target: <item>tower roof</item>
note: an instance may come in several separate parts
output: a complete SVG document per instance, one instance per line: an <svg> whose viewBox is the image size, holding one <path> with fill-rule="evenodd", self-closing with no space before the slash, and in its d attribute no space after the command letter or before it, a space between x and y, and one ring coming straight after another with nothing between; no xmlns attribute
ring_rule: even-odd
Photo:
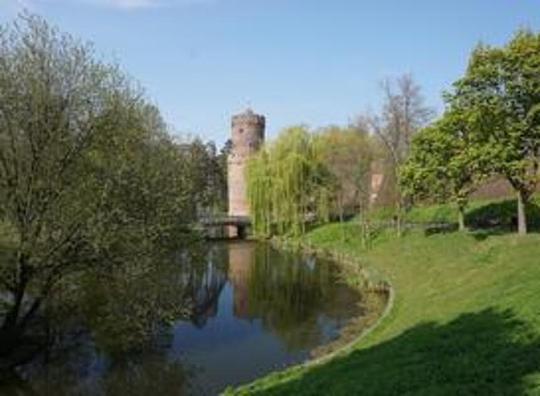
<svg viewBox="0 0 540 396"><path fill-rule="evenodd" d="M255 113L251 108L247 108L245 111L232 117L232 121L233 125L236 123L251 123L260 124L264 126L265 124L265 117L261 115Z"/></svg>

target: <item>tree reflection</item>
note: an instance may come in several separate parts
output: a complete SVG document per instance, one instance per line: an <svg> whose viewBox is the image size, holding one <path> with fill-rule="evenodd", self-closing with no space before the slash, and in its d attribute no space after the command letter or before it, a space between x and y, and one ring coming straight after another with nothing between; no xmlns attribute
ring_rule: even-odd
<svg viewBox="0 0 540 396"><path fill-rule="evenodd" d="M234 312L237 317L248 319L261 318L264 327L280 337L289 350L312 349L325 341L326 333L321 318L331 319L337 324L359 312L359 294L344 286L337 283L337 273L333 266L313 259L302 258L295 254L279 252L267 245L243 243L229 246L229 278L234 288Z"/></svg>
<svg viewBox="0 0 540 396"><path fill-rule="evenodd" d="M221 245L216 244L209 247L208 252L204 260L204 265L198 266L191 266L184 268L189 272L186 284L187 288L187 294L192 304L190 318L193 324L200 328L204 326L209 318L217 315L218 303L220 295L227 281L227 267L226 252Z"/></svg>
<svg viewBox="0 0 540 396"><path fill-rule="evenodd" d="M84 379L79 370L80 366L61 361L47 365L39 374L33 377L30 384L21 378L12 379L9 387L2 388L2 395L33 396L33 395L78 396L102 395L115 396L129 395L133 396L158 395L184 395L189 393L189 374L179 361L167 359L166 355L156 354L156 355L127 359L116 363L101 367L99 361L91 360L84 362L96 371L89 371ZM81 358L89 358L84 354Z"/></svg>
<svg viewBox="0 0 540 396"><path fill-rule="evenodd" d="M150 356L146 356L142 359L135 361L128 361L118 366L112 368L104 379L99 382L99 386L104 391L101 393L111 396L119 396L128 395L132 396L163 395L183 395L188 393L188 374L179 361L172 360L168 360L162 355ZM89 395L96 394L95 392L88 392Z"/></svg>
<svg viewBox="0 0 540 396"><path fill-rule="evenodd" d="M121 355L127 351L152 348L152 343L159 339L162 343L170 329L170 325L180 320L191 320L196 326L203 327L208 318L216 315L219 296L226 282L226 260L219 256L224 253L218 248L209 248L201 244L172 258L163 258L159 261L153 261L141 267L140 262L130 271L123 265L116 274L111 272L95 274L84 281L82 311L97 346L109 356Z"/></svg>
<svg viewBox="0 0 540 396"><path fill-rule="evenodd" d="M260 336L278 340L287 350L287 359L301 356L335 337L346 320L361 313L361 295L338 282L336 268L328 263L278 251L264 244L248 243L198 245L172 256L134 257L131 263L87 274L78 280L77 287L60 288L58 305L53 298L48 307L50 348L32 363L19 370L19 381L9 380L14 394L30 395L37 390L39 394L72 395L135 395L158 394L177 395L189 388L192 372L179 362L183 352L191 353L190 345L184 345L179 355L173 343L184 334L174 325L189 322L201 331L214 316L233 335L248 328L230 320L230 311L218 312L220 296L225 307L230 303L233 317L255 323L250 329ZM204 374L194 372L193 383L204 383ZM233 294L223 293L228 282ZM0 382L0 394L10 394L6 388L2 388ZM215 343L216 339L208 339L208 343ZM206 358L213 359L211 352Z"/></svg>
<svg viewBox="0 0 540 396"><path fill-rule="evenodd" d="M102 271L94 271L79 279L76 288L66 289L57 296L58 304L53 300L48 308L51 319L49 326L49 348L29 365L19 370L18 380L10 379L10 388L3 388L0 382L0 393L32 394L33 390L39 390L39 394L72 395L87 395L102 394L113 395L182 394L189 381L186 371L178 361L168 357L173 338L170 325L180 320L192 320L199 323L209 316L226 281L226 271L222 268L226 261L217 257L221 252L212 250L208 254L204 246L196 246L172 256L135 257L131 263ZM31 383L25 383L24 378L31 378Z"/></svg>

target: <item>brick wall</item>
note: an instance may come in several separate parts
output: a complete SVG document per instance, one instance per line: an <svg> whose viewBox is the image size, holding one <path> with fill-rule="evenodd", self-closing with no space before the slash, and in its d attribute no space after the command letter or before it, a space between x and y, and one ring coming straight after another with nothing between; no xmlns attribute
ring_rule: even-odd
<svg viewBox="0 0 540 396"><path fill-rule="evenodd" d="M228 159L228 185L229 207L229 215L234 216L249 216L250 214L247 196L246 169L247 162L252 155L257 152L264 142L265 126L265 118L248 109L247 111L238 115L232 117L231 133L232 149Z"/></svg>

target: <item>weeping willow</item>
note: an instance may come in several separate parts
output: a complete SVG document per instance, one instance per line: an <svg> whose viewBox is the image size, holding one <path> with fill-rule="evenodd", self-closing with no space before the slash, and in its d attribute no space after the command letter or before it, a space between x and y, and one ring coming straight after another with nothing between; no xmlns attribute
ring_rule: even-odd
<svg viewBox="0 0 540 396"><path fill-rule="evenodd" d="M305 127L293 127L284 131L274 143L266 146L255 156L250 161L247 168L248 198L250 205L255 234L269 236L274 234L298 236L305 232L305 226L308 221L327 221L329 217L332 194L330 176L321 160L320 151L312 136Z"/></svg>

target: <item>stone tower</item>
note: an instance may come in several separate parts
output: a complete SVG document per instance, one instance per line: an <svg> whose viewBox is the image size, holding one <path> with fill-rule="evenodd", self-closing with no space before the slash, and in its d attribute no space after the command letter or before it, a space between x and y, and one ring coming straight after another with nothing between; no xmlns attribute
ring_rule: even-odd
<svg viewBox="0 0 540 396"><path fill-rule="evenodd" d="M229 216L249 216L250 214L247 196L246 169L246 165L249 158L260 148L264 141L265 129L265 117L261 115L256 114L249 109L242 113L232 117L232 149L228 159L228 186Z"/></svg>

